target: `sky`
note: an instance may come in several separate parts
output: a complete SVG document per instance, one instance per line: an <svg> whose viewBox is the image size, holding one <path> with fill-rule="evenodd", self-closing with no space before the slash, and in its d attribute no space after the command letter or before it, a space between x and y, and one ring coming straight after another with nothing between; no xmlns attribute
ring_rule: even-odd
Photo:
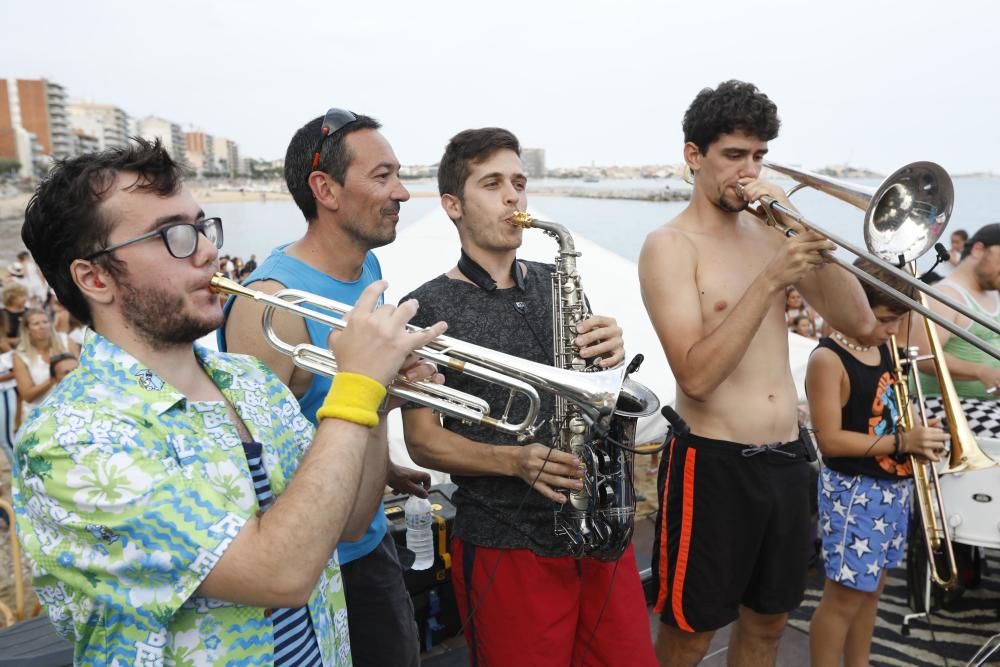
<svg viewBox="0 0 1000 667"><path fill-rule="evenodd" d="M683 113L699 90L733 77L755 83L778 105L782 131L770 146L770 160L812 168L844 163L886 173L913 160L935 160L953 174L1000 170L1000 53L997 49L1000 4L986 0L841 0L824 3L786 0L671 2L565 0L320 2L297 0L48 1L0 0L0 77L48 78L65 86L71 98L114 104L133 116L160 115L184 126L238 141L242 156L280 158L296 128L335 105L377 117L402 164L434 164L451 136L470 127L502 126L517 134L523 146L545 148L547 166L672 164L681 162Z"/></svg>

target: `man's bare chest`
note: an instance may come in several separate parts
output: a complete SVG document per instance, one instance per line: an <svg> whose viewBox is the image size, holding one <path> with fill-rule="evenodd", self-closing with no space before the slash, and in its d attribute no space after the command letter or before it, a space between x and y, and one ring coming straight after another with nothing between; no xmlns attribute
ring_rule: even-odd
<svg viewBox="0 0 1000 667"><path fill-rule="evenodd" d="M722 247L699 249L696 274L696 279L702 310L706 320L726 316L741 299L767 266L774 251L766 244L756 243L738 247Z"/></svg>

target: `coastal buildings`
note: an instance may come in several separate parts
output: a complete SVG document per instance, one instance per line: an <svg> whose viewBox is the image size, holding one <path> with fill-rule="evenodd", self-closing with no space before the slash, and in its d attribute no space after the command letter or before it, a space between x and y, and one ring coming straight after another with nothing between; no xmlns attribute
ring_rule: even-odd
<svg viewBox="0 0 1000 667"><path fill-rule="evenodd" d="M129 130L129 118L124 110L114 105L80 101L72 101L68 107L70 124L74 130L79 130L97 139L98 150L126 147Z"/></svg>
<svg viewBox="0 0 1000 667"><path fill-rule="evenodd" d="M187 162L185 135L179 124L157 116L150 115L138 120L136 124L136 134L148 140L154 140L158 138L174 160L183 163Z"/></svg>
<svg viewBox="0 0 1000 667"><path fill-rule="evenodd" d="M400 177L405 179L432 178L436 177L438 170L438 163L431 165L402 165L400 169Z"/></svg>
<svg viewBox="0 0 1000 667"><path fill-rule="evenodd" d="M74 155L99 151L101 141L96 137L87 133L82 130L74 128L71 133L71 153Z"/></svg>
<svg viewBox="0 0 1000 667"><path fill-rule="evenodd" d="M221 137L213 137L213 152L215 163L215 172L232 177L248 173L242 164L237 143L228 139Z"/></svg>
<svg viewBox="0 0 1000 667"><path fill-rule="evenodd" d="M48 159L72 156L74 142L68 120L66 91L62 86L46 79L0 79L0 158L17 161L20 165L20 173L24 176L31 176L43 168Z"/></svg>
<svg viewBox="0 0 1000 667"><path fill-rule="evenodd" d="M0 78L0 169L9 170L14 162L18 175L26 179L44 176L54 160L107 149L127 147L130 137L159 139L175 160L186 164L199 176L221 176L231 178L267 174L275 170L275 162L248 160L241 156L237 142L207 133L193 126L185 133L180 124L154 114L136 118L117 105L77 99L69 101L65 87L49 79ZM264 171L248 169L250 163L267 165Z"/></svg>
<svg viewBox="0 0 1000 667"><path fill-rule="evenodd" d="M545 157L545 150L540 148L522 148L521 158L527 176L531 178L542 178L546 176Z"/></svg>
<svg viewBox="0 0 1000 667"><path fill-rule="evenodd" d="M201 131L189 131L184 134L188 166L194 171L197 176L213 175L217 173L214 149L215 144L214 137Z"/></svg>

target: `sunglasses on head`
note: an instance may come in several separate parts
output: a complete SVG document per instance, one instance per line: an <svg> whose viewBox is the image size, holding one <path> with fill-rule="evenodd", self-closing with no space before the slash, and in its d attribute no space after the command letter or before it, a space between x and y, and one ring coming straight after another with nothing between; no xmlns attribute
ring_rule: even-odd
<svg viewBox="0 0 1000 667"><path fill-rule="evenodd" d="M312 164L312 170L316 170L319 165L321 149L326 139L335 134L341 129L347 125L357 120L356 115L349 111L336 108L331 108L326 113L323 119L321 130L322 135L315 149Z"/></svg>

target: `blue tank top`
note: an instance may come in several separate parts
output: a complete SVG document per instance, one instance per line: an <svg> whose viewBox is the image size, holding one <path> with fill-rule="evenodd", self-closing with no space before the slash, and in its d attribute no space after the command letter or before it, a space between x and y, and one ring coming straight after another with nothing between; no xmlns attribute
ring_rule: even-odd
<svg viewBox="0 0 1000 667"><path fill-rule="evenodd" d="M289 288L305 291L352 306L366 286L382 277L379 261L372 252L367 253L359 279L352 282L339 281L299 260L285 253L286 244L275 249L245 280L244 284L262 280L273 280ZM362 539L354 542L341 542L338 546L339 561L342 565L367 555L375 549L386 534L388 525L383 506L381 502L373 520ZM299 400L300 408L307 419L316 424L316 412L322 404L331 384L331 380L324 376L314 374L308 390ZM308 319L306 323L311 343L325 349L330 327ZM224 323L217 332L218 347L220 351L226 351ZM235 296L227 301L224 309L226 322Z"/></svg>

